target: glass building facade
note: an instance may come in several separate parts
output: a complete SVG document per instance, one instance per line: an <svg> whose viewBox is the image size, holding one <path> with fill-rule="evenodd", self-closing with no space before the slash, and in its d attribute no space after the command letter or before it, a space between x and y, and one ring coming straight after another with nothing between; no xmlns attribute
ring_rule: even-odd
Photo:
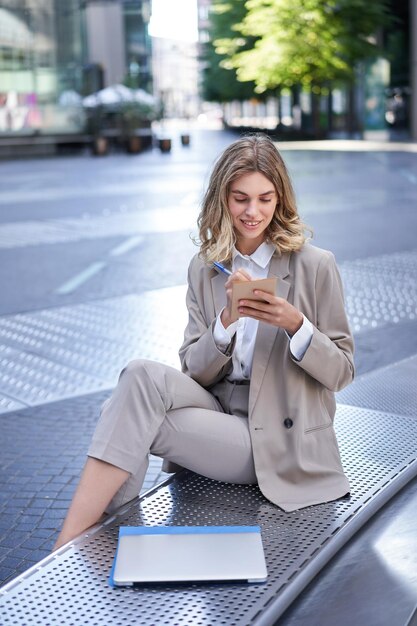
<svg viewBox="0 0 417 626"><path fill-rule="evenodd" d="M25 134L41 133L80 132L84 125L83 111L80 105L82 88L82 69L85 57L85 47L83 43L83 26L79 0L1 0L0 5L0 133Z"/></svg>
<svg viewBox="0 0 417 626"><path fill-rule="evenodd" d="M0 0L0 136L11 135L55 134L82 133L85 129L86 120L82 102L83 97L105 86L106 67L93 59L89 59L89 36L104 37L97 26L97 33L87 33L86 11L96 0ZM151 53L150 40L147 29L151 6L149 0L108 0L109 4L118 5L123 14L123 24L121 49L125 52L120 66L125 68L125 75L119 78L131 87L151 91ZM106 5L102 0L100 6Z"/></svg>
<svg viewBox="0 0 417 626"><path fill-rule="evenodd" d="M134 89L140 88L150 93L152 92L151 49L151 39L148 32L148 27L151 11L151 5L150 0L123 0L123 8L126 51L126 58L127 78L126 82L128 86Z"/></svg>

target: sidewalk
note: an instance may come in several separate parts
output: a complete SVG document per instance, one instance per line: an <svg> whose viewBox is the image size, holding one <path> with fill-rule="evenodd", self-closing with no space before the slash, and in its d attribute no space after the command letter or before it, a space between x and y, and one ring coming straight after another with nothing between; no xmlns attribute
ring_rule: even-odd
<svg viewBox="0 0 417 626"><path fill-rule="evenodd" d="M3 390L19 395L19 403L33 406L9 413L12 408L3 395L3 414L0 418L0 431L3 444L3 469L0 475L1 490L0 527L0 581L5 582L48 554L62 522L80 473L101 405L116 382L119 371L127 361L136 356L154 359L178 367L177 347L180 343L186 318L185 285L135 296L128 296L91 303L0 318L0 341L8 339L14 333L13 348L0 347L2 370L9 372ZM347 310L360 352L357 357L357 374L371 370L417 352L417 250L408 252L343 263L340 267L345 286ZM142 493L167 476L161 472L161 461L153 456ZM383 336L382 350L373 350L373 358L365 354L370 337L368 329ZM153 312L156 308L162 313L155 324ZM31 354L26 353L28 342L32 342Z"/></svg>
<svg viewBox="0 0 417 626"><path fill-rule="evenodd" d="M4 583L49 554L67 510L84 463L86 453L101 405L108 396L108 392L78 397L16 412L3 417L0 421L3 469L0 475L1 490L0 503L0 584ZM146 491L169 476L161 472L161 460L151 456L151 463L141 492Z"/></svg>
<svg viewBox="0 0 417 626"><path fill-rule="evenodd" d="M154 152L133 158L114 156L95 162L85 158L4 164L0 171L0 290L3 296L0 314L0 436L3 443L0 473L0 583L26 569L49 552L70 501L102 402L108 395L126 361L137 356L154 359L179 367L177 353L186 319L184 299L187 262L194 250L188 232L195 226L199 188L217 150L231 139L220 133L210 138L193 137L190 150L163 156ZM335 252L345 286L347 311L355 335L357 374L368 372L417 354L417 210L417 158L414 149L361 146L365 151L351 151L346 144L324 142L319 145L283 145L304 220L315 229L314 243ZM159 460L152 458L144 490L163 479ZM102 263L101 270L76 288L70 288L93 263ZM171 254L165 265L157 260L168 246Z"/></svg>

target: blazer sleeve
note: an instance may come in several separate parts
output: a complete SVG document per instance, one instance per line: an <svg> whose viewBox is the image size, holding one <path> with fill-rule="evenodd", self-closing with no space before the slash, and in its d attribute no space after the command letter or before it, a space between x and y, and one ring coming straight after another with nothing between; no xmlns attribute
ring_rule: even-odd
<svg viewBox="0 0 417 626"><path fill-rule="evenodd" d="M195 257L190 265L188 273L188 287L186 301L188 312L188 322L184 334L184 340L179 352L182 371L205 387L211 386L226 376L232 369L232 356L235 340L233 339L225 352L220 351L214 340L213 334L216 317L211 320L206 318L208 306L205 300L209 288L204 289L204 280L203 273L206 268L196 266L201 264Z"/></svg>
<svg viewBox="0 0 417 626"><path fill-rule="evenodd" d="M316 277L316 323L313 327L313 335L309 346L300 362L293 359L301 368L331 391L338 391L342 389L352 381L354 376L353 350L354 346L345 310L342 281L332 253L328 253L320 262Z"/></svg>

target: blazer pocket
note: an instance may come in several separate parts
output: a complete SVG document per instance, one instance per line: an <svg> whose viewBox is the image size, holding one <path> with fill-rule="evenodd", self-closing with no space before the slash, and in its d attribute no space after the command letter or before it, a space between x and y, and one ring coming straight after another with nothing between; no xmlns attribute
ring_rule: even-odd
<svg viewBox="0 0 417 626"><path fill-rule="evenodd" d="M318 415L312 416L310 422L311 426L305 428L304 433L308 433L326 429L332 426L333 422L327 410L323 410L325 411L320 411Z"/></svg>
<svg viewBox="0 0 417 626"><path fill-rule="evenodd" d="M308 428L304 430L305 435L306 434L317 431L322 430L324 430L332 426L332 421L330 420L329 422L319 425Z"/></svg>

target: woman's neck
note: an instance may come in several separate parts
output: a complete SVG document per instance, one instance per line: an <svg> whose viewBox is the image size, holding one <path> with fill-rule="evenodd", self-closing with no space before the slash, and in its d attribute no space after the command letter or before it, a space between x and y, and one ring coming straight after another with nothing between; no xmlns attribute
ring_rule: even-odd
<svg viewBox="0 0 417 626"><path fill-rule="evenodd" d="M266 239L261 240L245 241L238 241L235 243L235 247L241 254L245 256L249 256L253 254Z"/></svg>

